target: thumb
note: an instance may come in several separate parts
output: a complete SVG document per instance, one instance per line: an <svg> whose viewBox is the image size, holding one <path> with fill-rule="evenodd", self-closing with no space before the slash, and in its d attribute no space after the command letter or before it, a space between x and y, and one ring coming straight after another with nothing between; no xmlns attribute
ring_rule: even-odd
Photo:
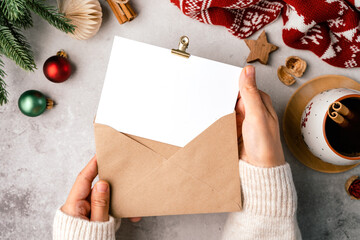
<svg viewBox="0 0 360 240"><path fill-rule="evenodd" d="M100 180L102 181L97 182L93 188L91 195L91 214L90 221L93 221L104 222L109 220L109 211L110 191L109 184L105 181Z"/></svg>
<svg viewBox="0 0 360 240"><path fill-rule="evenodd" d="M244 104L245 112L247 117L256 117L260 115L264 110L264 106L261 97L260 92L257 87L256 83L255 74L255 69L253 66L249 65L244 68L241 73L239 81L239 85L240 95L242 100Z"/></svg>

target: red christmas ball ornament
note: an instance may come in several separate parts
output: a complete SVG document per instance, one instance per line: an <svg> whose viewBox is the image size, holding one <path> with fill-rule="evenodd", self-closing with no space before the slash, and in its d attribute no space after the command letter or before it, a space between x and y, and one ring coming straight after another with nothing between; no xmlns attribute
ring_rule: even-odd
<svg viewBox="0 0 360 240"><path fill-rule="evenodd" d="M66 81L70 76L72 72L71 65L69 61L66 53L62 50L60 50L56 55L51 57L46 60L43 66L43 72L47 79L55 83L60 83Z"/></svg>

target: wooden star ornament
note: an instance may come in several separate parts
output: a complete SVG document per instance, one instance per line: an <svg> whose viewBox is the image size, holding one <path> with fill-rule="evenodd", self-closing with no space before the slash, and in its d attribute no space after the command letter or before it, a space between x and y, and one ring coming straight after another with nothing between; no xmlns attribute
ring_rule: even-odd
<svg viewBox="0 0 360 240"><path fill-rule="evenodd" d="M249 48L250 49L250 53L247 59L247 63L253 62L258 60L261 63L266 65L268 61L270 52L277 51L278 47L268 42L267 38L266 33L267 32L263 31L257 40L250 40L246 39L244 40L246 44Z"/></svg>

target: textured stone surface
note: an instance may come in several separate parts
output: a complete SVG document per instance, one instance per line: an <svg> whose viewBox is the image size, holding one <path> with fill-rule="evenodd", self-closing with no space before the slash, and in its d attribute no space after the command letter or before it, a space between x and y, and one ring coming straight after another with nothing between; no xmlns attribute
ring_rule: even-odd
<svg viewBox="0 0 360 240"><path fill-rule="evenodd" d="M177 47L179 36L186 34L190 39L189 52L195 55L239 66L244 66L249 51L244 42L234 37L222 27L201 24L182 15L178 9L166 0L132 0L134 8L139 12L139 16L133 22L119 25L105 1L101 1L104 13L103 24L98 34L92 39L85 41L78 41L70 38L36 17L34 28L25 32L33 48L38 69L34 73L22 71L10 61L5 60L10 103L0 108L0 239L50 239L53 216L57 207L63 204L77 174L95 152L92 123L97 107L111 47L113 36L117 35L167 48ZM316 172L305 167L295 159L284 145L287 160L291 165L299 197L298 220L304 239L358 239L360 234L360 202L352 201L346 195L343 185L347 178L360 172L359 168L344 173L330 175ZM255 63L259 88L270 94L277 112L281 119L287 102L294 91L302 84L314 77L324 74L341 74L359 81L359 69L347 70L332 67L323 62L310 52L291 49L284 45L281 38L282 22L280 18L276 22L266 27L269 41L281 48L271 54L268 66ZM200 239L219 240L227 214L206 214L199 215L157 217L145 218L140 223L134 224L124 220L121 228L117 234L124 239ZM56 53L60 49L65 49L77 69L69 81L61 84L55 84L46 80L42 72L42 65L47 58ZM17 100L21 93L29 89L37 89L52 97L58 104L54 109L36 118L29 118L21 114L17 107ZM278 66L284 64L285 58L291 55L298 55L307 61L309 66L304 76L294 85L288 88L277 79L276 72ZM256 39L260 32L251 38Z"/></svg>

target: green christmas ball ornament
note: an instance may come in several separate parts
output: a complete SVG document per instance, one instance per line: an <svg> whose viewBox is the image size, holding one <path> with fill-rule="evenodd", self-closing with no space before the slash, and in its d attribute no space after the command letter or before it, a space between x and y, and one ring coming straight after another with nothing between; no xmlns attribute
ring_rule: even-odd
<svg viewBox="0 0 360 240"><path fill-rule="evenodd" d="M52 100L48 98L42 93L36 90L28 90L21 95L18 101L18 105L21 112L25 115L31 117L35 117L41 115L46 109L50 109L53 108L54 104L53 100Z"/></svg>

